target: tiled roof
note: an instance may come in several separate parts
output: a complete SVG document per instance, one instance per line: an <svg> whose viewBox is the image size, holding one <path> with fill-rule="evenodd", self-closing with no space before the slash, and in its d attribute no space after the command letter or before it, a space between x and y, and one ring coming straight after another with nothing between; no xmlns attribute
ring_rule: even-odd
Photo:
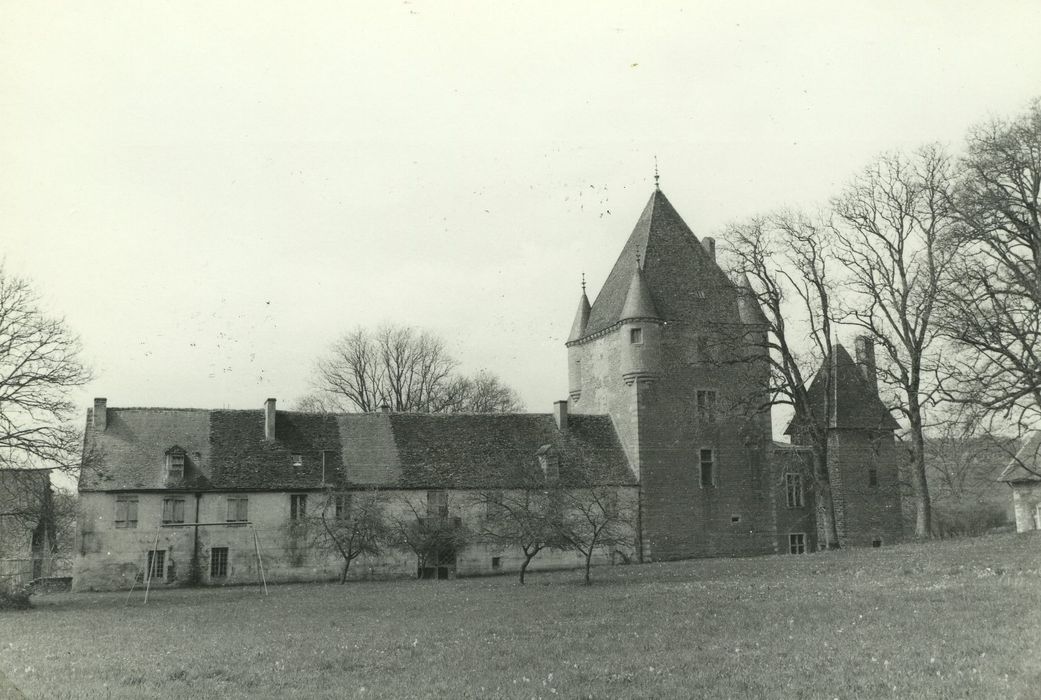
<svg viewBox="0 0 1041 700"><path fill-rule="evenodd" d="M642 262L647 289L660 318L667 321L711 322L738 322L735 287L701 244L662 192L655 190L592 306L585 332L587 337L615 325L622 317L623 309L639 258Z"/></svg>
<svg viewBox="0 0 1041 700"><path fill-rule="evenodd" d="M834 346L835 360L835 380L832 387L834 392L829 427L840 429L897 430L899 425L863 376L858 366L840 343ZM815 415L821 417L825 413L827 374L819 370L811 383L808 393ZM799 422L799 418L793 418L784 433L790 435L795 433Z"/></svg>
<svg viewBox="0 0 1041 700"><path fill-rule="evenodd" d="M425 414L319 414L276 411L275 441L264 440L264 410L107 409L107 430L95 431L88 411L85 463L80 479L81 491L176 488L212 490L282 490L318 488L323 484L412 488L502 488L520 484L525 469L538 469L537 451L550 444L560 456L560 478L563 483L575 482L580 471L599 484L635 483L609 417L570 415L567 432L561 434L550 414L429 415ZM185 448L188 458L183 482L167 485L162 481L165 453L175 445Z"/></svg>
<svg viewBox="0 0 1041 700"><path fill-rule="evenodd" d="M1041 481L1041 430L1037 430L1028 436L1023 445L1001 474L998 480L1006 482L1029 481Z"/></svg>

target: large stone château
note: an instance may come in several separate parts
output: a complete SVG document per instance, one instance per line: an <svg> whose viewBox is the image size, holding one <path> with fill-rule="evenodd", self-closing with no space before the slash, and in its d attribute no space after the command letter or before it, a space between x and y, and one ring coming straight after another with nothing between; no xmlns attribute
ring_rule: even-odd
<svg viewBox="0 0 1041 700"><path fill-rule="evenodd" d="M259 411L109 407L101 398L88 413L81 490L80 543L74 586L79 590L130 587L148 567L163 584L248 582L259 578L256 550L261 543L269 580L310 580L335 577L339 562L310 548L293 523L332 489L342 496L378 488L392 508L424 508L427 515L474 523L484 515L472 497L481 491L521 489L533 472L564 487L593 484L615 490L618 502L631 505L631 546L605 548L595 559L600 562L809 552L817 547L817 521L803 446L773 441L769 406L765 319L744 279L732 279L717 265L713 239L699 241L657 187L592 305L583 290L567 345L569 395L548 414L480 415L352 414L326 415L276 411L273 398ZM882 545L901 537L893 420L878 398L871 345L858 342L856 361L839 345L828 369L835 382L815 381L810 393L818 400L831 390L829 468L840 540L845 545ZM522 555L476 542L433 566L462 576L516 569ZM359 560L355 576L417 575L417 558L396 552ZM536 557L532 568L576 566L581 558L570 552L545 551Z"/></svg>

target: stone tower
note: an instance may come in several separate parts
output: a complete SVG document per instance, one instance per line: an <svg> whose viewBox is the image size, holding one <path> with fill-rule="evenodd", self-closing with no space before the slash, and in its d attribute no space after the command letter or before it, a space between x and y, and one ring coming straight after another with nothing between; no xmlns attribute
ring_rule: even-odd
<svg viewBox="0 0 1041 700"><path fill-rule="evenodd" d="M755 334L766 333L762 315L744 280L731 281L716 262L714 240L699 242L660 189L656 188L592 306L583 292L568 344L570 410L576 413L610 415L640 486L640 525L643 558L659 560L699 556L758 554L775 552L774 489L767 462L771 436L769 409L764 407L768 367L756 358L762 349Z"/></svg>

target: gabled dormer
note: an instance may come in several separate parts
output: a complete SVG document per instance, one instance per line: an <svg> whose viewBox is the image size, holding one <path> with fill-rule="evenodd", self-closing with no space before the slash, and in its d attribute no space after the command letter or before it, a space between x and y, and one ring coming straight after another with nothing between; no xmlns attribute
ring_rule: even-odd
<svg viewBox="0 0 1041 700"><path fill-rule="evenodd" d="M162 481L167 485L178 485L184 482L187 475L189 464L189 460L187 450L175 444L165 451L162 477Z"/></svg>

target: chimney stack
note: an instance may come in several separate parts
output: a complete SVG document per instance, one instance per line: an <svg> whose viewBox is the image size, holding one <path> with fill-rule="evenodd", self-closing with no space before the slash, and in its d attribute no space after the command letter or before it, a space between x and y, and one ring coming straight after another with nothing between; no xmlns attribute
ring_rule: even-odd
<svg viewBox="0 0 1041 700"><path fill-rule="evenodd" d="M388 414L391 412L390 405L385 401L380 404L378 408L380 413Z"/></svg>
<svg viewBox="0 0 1041 700"><path fill-rule="evenodd" d="M862 335L855 338L855 356L861 372L864 378L868 384L877 395L878 392L877 372L874 345L874 341L870 336Z"/></svg>
<svg viewBox="0 0 1041 700"><path fill-rule="evenodd" d="M276 416L276 398L268 398L265 402L265 440L271 442L275 440Z"/></svg>
<svg viewBox="0 0 1041 700"><path fill-rule="evenodd" d="M96 432L104 432L107 428L107 398L95 398L92 419L93 427Z"/></svg>
<svg viewBox="0 0 1041 700"><path fill-rule="evenodd" d="M568 400L562 400L554 402L554 417L558 430L566 433L568 425Z"/></svg>
<svg viewBox="0 0 1041 700"><path fill-rule="evenodd" d="M709 255L714 262L716 259L716 242L714 238L710 237L704 237L701 242L703 248Z"/></svg>

